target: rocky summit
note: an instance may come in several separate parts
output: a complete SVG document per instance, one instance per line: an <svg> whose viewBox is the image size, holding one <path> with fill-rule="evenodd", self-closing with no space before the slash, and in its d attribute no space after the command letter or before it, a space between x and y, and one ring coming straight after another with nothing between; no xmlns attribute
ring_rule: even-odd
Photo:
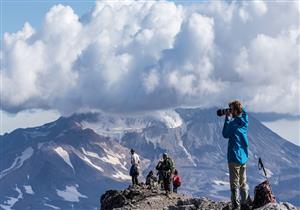
<svg viewBox="0 0 300 210"><path fill-rule="evenodd" d="M152 210L210 210L214 209L219 210L231 210L231 203L228 201L214 201L204 197L196 198L182 194L170 193L172 194L166 195L164 192L157 189L150 189L143 185L133 187L128 187L127 189L118 191L119 190L109 190L101 196L100 200L101 210L129 210L133 209ZM281 203L270 203L262 207L256 210L297 210L297 208L289 203L285 202Z"/></svg>

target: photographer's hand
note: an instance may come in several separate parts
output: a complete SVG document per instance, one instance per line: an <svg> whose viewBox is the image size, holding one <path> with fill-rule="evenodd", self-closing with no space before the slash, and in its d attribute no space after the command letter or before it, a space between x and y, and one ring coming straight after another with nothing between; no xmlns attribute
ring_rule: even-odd
<svg viewBox="0 0 300 210"><path fill-rule="evenodd" d="M225 117L226 119L230 119L231 115L231 113L230 112L226 112Z"/></svg>

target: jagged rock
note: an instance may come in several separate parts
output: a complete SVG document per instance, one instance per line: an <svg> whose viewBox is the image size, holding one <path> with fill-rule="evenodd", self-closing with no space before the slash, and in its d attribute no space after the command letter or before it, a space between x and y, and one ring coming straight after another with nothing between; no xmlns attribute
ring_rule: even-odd
<svg viewBox="0 0 300 210"><path fill-rule="evenodd" d="M116 190L110 190L101 196L101 209L115 209L113 208L123 207L126 203L126 199L123 194L123 193Z"/></svg>
<svg viewBox="0 0 300 210"><path fill-rule="evenodd" d="M229 201L213 201L207 198L195 198L181 194L177 194L173 193L167 196L162 192L158 190L154 189L147 189L147 187L143 185L132 188L133 187L120 191L110 190L101 196L101 210L132 210L136 209L147 210L209 210L217 209L216 210L231 210L231 205ZM297 208L292 205L288 203L272 203L258 209L256 210L297 210Z"/></svg>
<svg viewBox="0 0 300 210"><path fill-rule="evenodd" d="M297 210L297 208L291 204L287 202L283 202L281 203L270 203L260 208L259 208L255 210Z"/></svg>

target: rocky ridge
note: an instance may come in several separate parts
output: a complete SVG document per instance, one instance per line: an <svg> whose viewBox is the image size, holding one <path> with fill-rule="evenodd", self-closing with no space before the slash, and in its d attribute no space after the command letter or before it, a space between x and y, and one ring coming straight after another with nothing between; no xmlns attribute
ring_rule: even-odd
<svg viewBox="0 0 300 210"><path fill-rule="evenodd" d="M100 200L101 210L136 210L140 209L147 210L210 210L214 209L219 210L231 210L231 205L229 201L214 201L204 197L196 198L182 194L171 193L167 197L163 191L155 189L148 189L145 185L134 187L130 187L124 190L109 190L101 196ZM297 208L286 202L281 203L271 203L264 206L256 210L297 210Z"/></svg>

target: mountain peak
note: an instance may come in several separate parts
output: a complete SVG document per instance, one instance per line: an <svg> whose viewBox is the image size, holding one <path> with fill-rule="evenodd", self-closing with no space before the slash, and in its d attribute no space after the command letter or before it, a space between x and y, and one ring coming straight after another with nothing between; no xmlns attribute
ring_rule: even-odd
<svg viewBox="0 0 300 210"><path fill-rule="evenodd" d="M210 210L214 209L223 210L227 210L231 209L231 203L228 201L214 201L209 199L205 197L199 198L189 196L182 194L172 193L167 196L161 191L157 189L150 189L145 185L140 185L135 187L129 187L124 190L108 190L101 196L100 200L101 206L101 210L117 210L134 209L169 210L191 210L195 209L202 210ZM264 206L257 210L296 210L296 207L286 202L281 203L271 203Z"/></svg>

